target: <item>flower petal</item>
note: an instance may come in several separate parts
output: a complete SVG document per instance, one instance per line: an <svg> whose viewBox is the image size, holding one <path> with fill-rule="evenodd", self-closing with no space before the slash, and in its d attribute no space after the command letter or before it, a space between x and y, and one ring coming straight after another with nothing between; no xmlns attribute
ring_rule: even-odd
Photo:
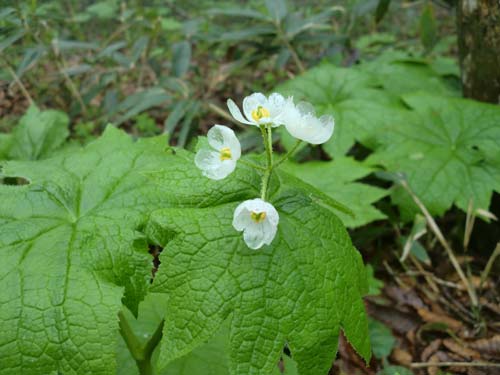
<svg viewBox="0 0 500 375"><path fill-rule="evenodd" d="M252 224L252 220L250 216L250 210L249 212L246 206L244 201L238 205L234 212L232 226L238 231L242 231L247 227Z"/></svg>
<svg viewBox="0 0 500 375"><path fill-rule="evenodd" d="M273 225L269 222L267 221L262 222L264 223L258 224L262 226L262 232L263 236L262 238L264 243L268 245L270 245L272 242L276 234L277 230L277 226Z"/></svg>
<svg viewBox="0 0 500 375"><path fill-rule="evenodd" d="M248 247L255 250L258 249L264 245L266 237L263 231L263 225L254 224L247 227L244 231L243 238Z"/></svg>
<svg viewBox="0 0 500 375"><path fill-rule="evenodd" d="M217 168L220 161L220 157L218 152L206 149L200 149L195 156L195 164L199 169L204 170Z"/></svg>
<svg viewBox="0 0 500 375"><path fill-rule="evenodd" d="M218 180L222 179L226 177L233 172L236 166L236 162L233 160L228 160L220 161L220 155L218 152L205 149L200 149L197 153L195 157L195 165L201 170L203 175L211 179Z"/></svg>
<svg viewBox="0 0 500 375"><path fill-rule="evenodd" d="M269 111L269 104L267 98L261 93L254 93L249 96L245 97L243 101L243 112L246 118L250 121L252 121L252 112L260 106L265 108ZM259 124L254 121L253 124Z"/></svg>
<svg viewBox="0 0 500 375"><path fill-rule="evenodd" d="M225 126L221 125L214 125L207 133L208 142L210 146L219 151L223 148L229 147L231 154L231 158L234 160L238 160L241 155L241 148L240 143L233 130Z"/></svg>
<svg viewBox="0 0 500 375"><path fill-rule="evenodd" d="M313 116L315 115L315 110L314 106L310 103L309 102L301 101L296 106L299 111L302 115L305 115L309 114Z"/></svg>
<svg viewBox="0 0 500 375"><path fill-rule="evenodd" d="M293 97L288 97L284 105L283 111L279 117L279 123L283 125L287 126L296 122L297 122L301 115L297 108L296 107L293 101Z"/></svg>
<svg viewBox="0 0 500 375"><path fill-rule="evenodd" d="M272 120L273 127L281 126L281 117L284 112L287 108L288 102L281 94L277 93L272 93L269 97L268 101L270 116Z"/></svg>
<svg viewBox="0 0 500 375"><path fill-rule="evenodd" d="M287 105L285 112L282 117L284 125L290 134L294 137L312 144L321 144L326 142L332 137L334 126L333 116L324 116L318 118L314 115L315 111L313 106L309 103L305 102L299 102L295 107L291 104Z"/></svg>
<svg viewBox="0 0 500 375"><path fill-rule="evenodd" d="M241 123L251 125L257 125L253 122L251 122L245 119L242 114L240 110L233 100L229 99L228 98L227 103L228 109L235 120Z"/></svg>

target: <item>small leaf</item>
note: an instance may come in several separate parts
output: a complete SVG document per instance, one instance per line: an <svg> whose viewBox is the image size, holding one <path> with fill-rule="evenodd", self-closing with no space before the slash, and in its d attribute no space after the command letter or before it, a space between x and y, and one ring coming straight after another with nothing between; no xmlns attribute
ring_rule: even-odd
<svg viewBox="0 0 500 375"><path fill-rule="evenodd" d="M425 234L427 233L427 227L426 229L427 223L425 217L419 214L418 213L415 217L411 232L407 239L404 245L402 254L400 258L400 262L404 262L410 253L416 241Z"/></svg>
<svg viewBox="0 0 500 375"><path fill-rule="evenodd" d="M24 31L20 31L18 32L13 34L8 37L2 38L0 41L0 53L3 53L4 49L8 48L10 46L23 37L25 32Z"/></svg>
<svg viewBox="0 0 500 375"><path fill-rule="evenodd" d="M64 40L54 39L52 42L55 46L58 49L62 51L71 50L96 50L100 47L97 43L85 42L73 40Z"/></svg>
<svg viewBox="0 0 500 375"><path fill-rule="evenodd" d="M11 146L8 155L8 159L21 160L34 160L46 158L52 155L55 150L62 146L69 134L68 128L69 118L65 113L53 110L41 111L33 104L20 120L19 124L13 130L12 135Z"/></svg>
<svg viewBox="0 0 500 375"><path fill-rule="evenodd" d="M220 41L236 41L252 39L265 35L272 35L276 33L276 31L274 27L270 25L258 25L256 26L251 26L241 30L236 30L229 32L225 32L219 35L216 39Z"/></svg>
<svg viewBox="0 0 500 375"><path fill-rule="evenodd" d="M384 285L383 281L382 281L378 279L374 276L374 270L371 264L367 264L365 268L366 268L368 287L368 291L367 295L379 295Z"/></svg>
<svg viewBox="0 0 500 375"><path fill-rule="evenodd" d="M375 19L376 23L379 23L383 18L387 12L389 8L391 1L392 0L379 0L378 3L375 13Z"/></svg>
<svg viewBox="0 0 500 375"><path fill-rule="evenodd" d="M417 240L417 241L413 242L410 250L411 254L415 256L418 260L425 264L429 266L431 266L431 260L429 256L427 251L421 243Z"/></svg>
<svg viewBox="0 0 500 375"><path fill-rule="evenodd" d="M119 41L109 45L100 52L97 54L96 58L100 58L110 56L114 53L127 46L127 43L124 41Z"/></svg>
<svg viewBox="0 0 500 375"><path fill-rule="evenodd" d="M268 11L271 16L274 20L278 22L282 20L287 14L287 8L285 0L265 0L265 4Z"/></svg>
<svg viewBox="0 0 500 375"><path fill-rule="evenodd" d="M164 130L169 134L173 134L178 124L185 114L191 104L190 100L181 100L176 103L166 119L164 123Z"/></svg>
<svg viewBox="0 0 500 375"><path fill-rule="evenodd" d="M210 15L214 15L218 16L220 15L234 17L238 17L256 19L261 20L266 18L266 15L255 10L249 9L245 9L235 8L225 9L213 8L206 12Z"/></svg>
<svg viewBox="0 0 500 375"><path fill-rule="evenodd" d="M86 8L86 12L87 12L103 20L107 19L111 19L118 14L118 7L116 1L110 0L106 0L95 3L91 5Z"/></svg>
<svg viewBox="0 0 500 375"><path fill-rule="evenodd" d="M136 40L136 41L132 47L131 55L131 59L132 63L136 63L142 54L146 49L149 42L149 37L147 36L143 36Z"/></svg>
<svg viewBox="0 0 500 375"><path fill-rule="evenodd" d="M434 11L432 4L428 1L421 14L420 19L420 35L421 41L426 51L426 52L430 52L433 48L437 42L438 38L438 34L437 23L435 18Z"/></svg>
<svg viewBox="0 0 500 375"><path fill-rule="evenodd" d="M62 72L64 72L69 76L74 76L86 73L92 70L93 68L91 65L87 64L81 64L79 65L67 67L62 70Z"/></svg>
<svg viewBox="0 0 500 375"><path fill-rule="evenodd" d="M33 48L27 48L24 54L23 58L21 62L18 66L16 71L16 75L21 78L25 72L35 65L39 60L46 52L46 48L43 46L37 46Z"/></svg>
<svg viewBox="0 0 500 375"><path fill-rule="evenodd" d="M173 73L176 77L180 77L184 75L188 71L191 59L191 44L187 41L184 41L176 43L172 46L173 53L172 66Z"/></svg>
<svg viewBox="0 0 500 375"><path fill-rule="evenodd" d="M116 106L113 111L109 115L113 116L117 114L122 114L113 122L118 125L131 118L143 111L159 105L167 101L170 97L165 90L159 87L153 87L142 91L137 92L128 97Z"/></svg>
<svg viewBox="0 0 500 375"><path fill-rule="evenodd" d="M11 7L4 7L4 8L0 10L0 21L2 21L7 18L8 18L8 16L16 12L16 9Z"/></svg>
<svg viewBox="0 0 500 375"><path fill-rule="evenodd" d="M376 320L370 318L368 321L369 332L371 345L374 356L379 359L385 358L390 355L395 345L396 340L390 329L382 323Z"/></svg>

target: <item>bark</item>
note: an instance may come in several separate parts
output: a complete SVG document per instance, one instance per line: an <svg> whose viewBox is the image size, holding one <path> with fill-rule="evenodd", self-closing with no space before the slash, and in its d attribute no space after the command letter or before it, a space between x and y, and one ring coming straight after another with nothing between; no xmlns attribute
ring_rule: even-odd
<svg viewBox="0 0 500 375"><path fill-rule="evenodd" d="M458 41L463 90L463 96L486 102L500 104L500 0L459 0L457 15Z"/></svg>

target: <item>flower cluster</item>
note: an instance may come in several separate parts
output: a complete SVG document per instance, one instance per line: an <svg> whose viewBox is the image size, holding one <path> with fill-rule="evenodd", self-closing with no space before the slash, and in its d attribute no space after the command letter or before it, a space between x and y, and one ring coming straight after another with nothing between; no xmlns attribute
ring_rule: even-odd
<svg viewBox="0 0 500 375"><path fill-rule="evenodd" d="M227 102L228 109L235 120L243 124L258 126L262 132L267 158L267 167L254 166L263 171L261 197L245 201L238 205L235 210L232 224L235 229L243 232L243 238L248 247L252 249L259 249L265 244L270 245L276 234L279 221L279 214L272 204L267 201L267 190L271 174L274 168L288 157L294 149L277 162L273 164L272 153L272 128L283 125L292 136L298 139L297 148L302 140L312 144L321 144L329 140L333 133L334 127L333 117L327 116L316 117L313 106L305 101L295 105L292 97L286 98L275 92L268 97L259 92L244 98L242 105L243 113L231 98ZM241 156L241 146L233 130L225 126L215 125L209 131L207 136L210 149L200 149L195 156L195 164L202 171L203 175L211 179L218 180L225 178L235 170L237 162Z"/></svg>

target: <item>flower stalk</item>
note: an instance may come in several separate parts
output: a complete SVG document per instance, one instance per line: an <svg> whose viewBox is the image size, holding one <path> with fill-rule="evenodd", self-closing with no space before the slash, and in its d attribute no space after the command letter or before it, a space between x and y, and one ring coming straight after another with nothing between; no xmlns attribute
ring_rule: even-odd
<svg viewBox="0 0 500 375"><path fill-rule="evenodd" d="M271 126L265 125L260 126L265 147L266 157L266 163L267 167L264 173L262 181L261 194L261 200L267 201L268 188L271 175L274 167L273 163L272 136L272 130Z"/></svg>

